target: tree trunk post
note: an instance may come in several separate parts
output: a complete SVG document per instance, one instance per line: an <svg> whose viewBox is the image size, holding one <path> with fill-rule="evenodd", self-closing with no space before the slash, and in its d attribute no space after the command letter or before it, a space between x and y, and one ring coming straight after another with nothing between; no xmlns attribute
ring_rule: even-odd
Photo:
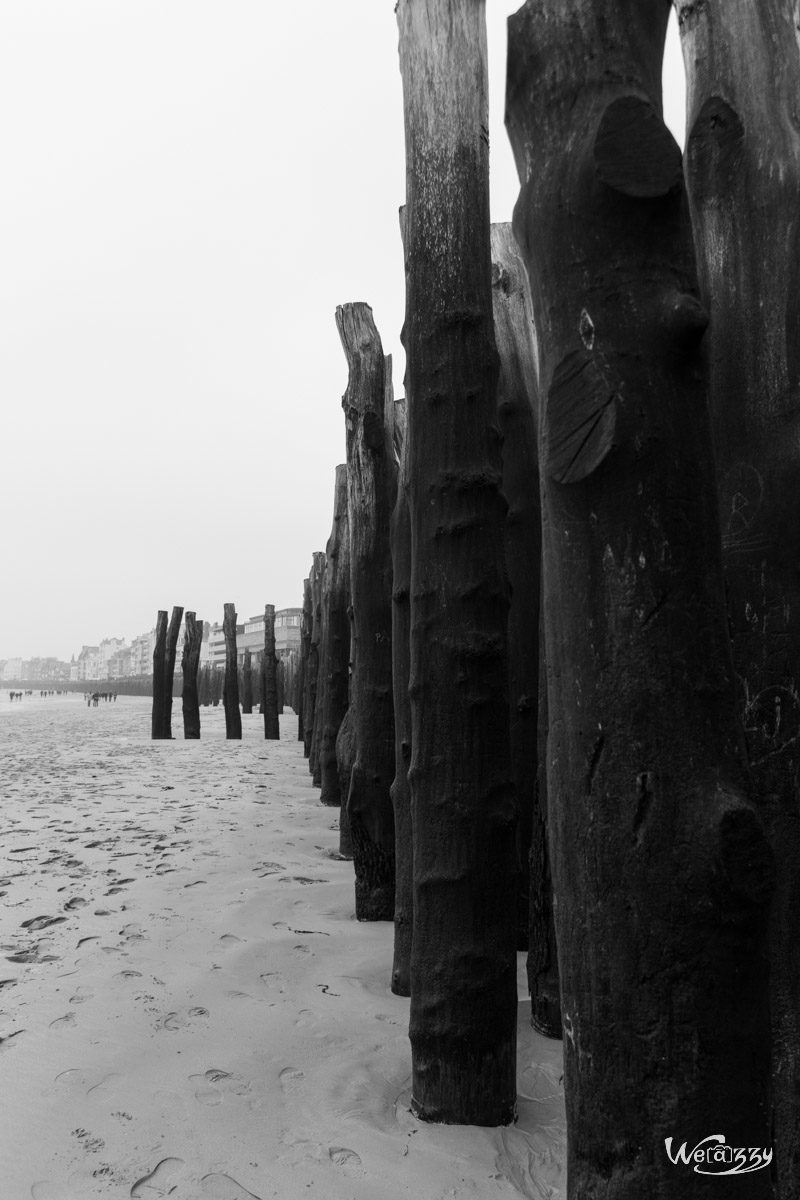
<svg viewBox="0 0 800 1200"><path fill-rule="evenodd" d="M310 758L313 733L314 710L316 691L316 677L312 678L312 638L314 605L313 596L316 555L312 560L312 566L307 582L307 590L304 595L302 637L304 656L303 691L303 728L304 754L306 758Z"/></svg>
<svg viewBox="0 0 800 1200"><path fill-rule="evenodd" d="M242 724L239 703L237 638L237 616L234 603L225 603L223 629L226 651L226 661L223 690L223 698L226 726L226 739L231 740L242 739Z"/></svg>
<svg viewBox="0 0 800 1200"><path fill-rule="evenodd" d="M320 786L321 781L319 761L319 748L322 720L321 711L324 689L324 679L320 670L324 638L324 606L323 593L326 570L325 554L321 551L314 554L314 562L312 572L312 633L309 657L311 675L310 698L314 715L309 756L309 768L314 786Z"/></svg>
<svg viewBox="0 0 800 1200"><path fill-rule="evenodd" d="M183 652L181 664L183 681L182 698L182 710L184 729L184 738L188 740L200 738L200 721L198 679L199 660L202 642L202 622L197 622L195 612L187 611L185 617L185 628Z"/></svg>
<svg viewBox="0 0 800 1200"><path fill-rule="evenodd" d="M411 996L411 954L413 927L413 844L408 773L411 757L411 712L409 695L410 649L411 530L408 500L408 444L405 399L397 402L394 424L402 439L399 466L397 496L391 520L390 533L393 574L392 601L392 662L395 735L395 772L390 791L394 811L395 833L395 879L394 946L391 989L396 995Z"/></svg>
<svg viewBox="0 0 800 1200"><path fill-rule="evenodd" d="M531 280L540 358L539 444L543 522L543 591L549 714L547 800L564 1032L569 1199L633 1200L733 1196L738 1181L712 1181L667 1154L721 1132L731 1147L769 1147L769 1024L765 920L772 887L772 857L748 788L725 614L713 458L700 344L708 319L700 303L679 149L661 119L661 71L670 0L529 0L510 20L506 119L521 182L513 226ZM748 1175L747 1200L764 1200L772 1194L768 1170Z"/></svg>
<svg viewBox="0 0 800 1200"><path fill-rule="evenodd" d="M497 354L493 338L488 190L488 124L485 9L484 0L400 0L398 7L406 134L406 315L402 341L406 348L411 538L411 672L412 756L409 774L413 820L414 928L411 967L412 1108L422 1119L453 1123L504 1124L514 1120L517 1016L515 903L516 809L510 765L507 650L508 592L503 549L505 505L501 492L500 440L496 422Z"/></svg>
<svg viewBox="0 0 800 1200"><path fill-rule="evenodd" d="M151 728L151 740L165 740L169 735L166 730L165 695L167 632L168 613L164 610L158 610L153 657L153 698Z"/></svg>
<svg viewBox="0 0 800 1200"><path fill-rule="evenodd" d="M280 734L277 695L277 682L276 673L277 661L275 649L275 606L268 603L265 607L265 641L262 662L262 690L264 698L263 714L264 718L264 736L266 740L279 740Z"/></svg>
<svg viewBox="0 0 800 1200"><path fill-rule="evenodd" d="M174 673L177 654L177 645L184 608L175 606L172 610L166 636L164 686L164 737L172 740L171 720L174 684Z"/></svg>
<svg viewBox="0 0 800 1200"><path fill-rule="evenodd" d="M300 660L298 674L298 739L304 742L304 755L308 756L310 749L310 738L307 742L305 727L306 681L308 657L310 644L312 616L311 583L309 577L304 581L301 626L301 637Z"/></svg>
<svg viewBox="0 0 800 1200"><path fill-rule="evenodd" d="M502 462L502 490L508 505L504 534L506 562L511 592L508 626L511 760L518 805L517 848L518 866L517 907L518 951L529 949L530 887L532 883L529 864L537 774L537 714L539 675L539 598L541 543L541 523L537 449L534 416L538 390L535 335L527 279L509 223L491 226L494 331L500 362L497 396L498 421L503 439Z"/></svg>
<svg viewBox="0 0 800 1200"><path fill-rule="evenodd" d="M252 714L253 701L252 697L253 693L252 680L252 657L250 649L246 648L243 655L242 680L242 712L245 714Z"/></svg>
<svg viewBox="0 0 800 1200"><path fill-rule="evenodd" d="M339 837L339 853L343 859L353 860L353 848L346 802L349 791L353 765L356 755L355 728L355 712L351 702L346 712L339 729L336 741L336 757L340 796L342 800L340 808Z"/></svg>
<svg viewBox="0 0 800 1200"><path fill-rule="evenodd" d="M336 323L348 365L348 386L342 401L345 417L347 453L348 521L350 536L350 592L353 617L351 690L356 752L346 804L353 851L356 917L360 920L393 920L394 903L394 816L389 792L394 774L394 727L392 693L391 620L392 575L389 528L396 490L396 466L390 434L385 423L386 371L381 341L369 305L359 302L336 307Z"/></svg>
<svg viewBox="0 0 800 1200"><path fill-rule="evenodd" d="M776 860L776 890L771 912L770 951L775 1159L779 1200L795 1200L800 1193L800 797L799 787L800 677L800 452L797 399L800 378L800 154L797 107L800 72L796 5L770 0L753 4L740 0L711 0L703 6L676 3L688 81L686 172L701 269L701 286L712 317L706 341L711 371L710 398L720 500L728 612L739 691L739 709L745 727L756 792L763 811Z"/></svg>
<svg viewBox="0 0 800 1200"><path fill-rule="evenodd" d="M347 516L347 466L340 465L336 467L333 522L331 534L326 547L326 572L323 655L320 670L324 685L319 752L321 804L338 808L341 802L336 754L336 739L348 705L350 645L350 622L348 614L350 561L349 556L349 530Z"/></svg>

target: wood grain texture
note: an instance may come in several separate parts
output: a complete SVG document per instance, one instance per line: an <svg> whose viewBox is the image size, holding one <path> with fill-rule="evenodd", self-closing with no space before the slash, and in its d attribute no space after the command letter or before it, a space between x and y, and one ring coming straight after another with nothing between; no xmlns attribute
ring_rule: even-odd
<svg viewBox="0 0 800 1200"><path fill-rule="evenodd" d="M242 725L239 698L237 639L236 622L238 621L234 603L224 603L224 612L223 629L226 652L226 657L223 693L227 740L239 740L242 736Z"/></svg>
<svg viewBox="0 0 800 1200"><path fill-rule="evenodd" d="M347 470L346 464L339 464L335 472L334 509L331 533L326 546L326 576L323 591L324 616L323 621L324 634L320 671L324 686L321 708L321 738L319 748L321 803L339 808L341 800L336 752L336 738L348 706L350 647L350 618L348 612L350 589L350 572Z"/></svg>
<svg viewBox="0 0 800 1200"><path fill-rule="evenodd" d="M181 664L183 685L182 690L182 712L185 740L200 739L200 721L198 679L199 662L202 645L203 622L197 622L196 613L188 610L185 615L185 626L184 643Z"/></svg>

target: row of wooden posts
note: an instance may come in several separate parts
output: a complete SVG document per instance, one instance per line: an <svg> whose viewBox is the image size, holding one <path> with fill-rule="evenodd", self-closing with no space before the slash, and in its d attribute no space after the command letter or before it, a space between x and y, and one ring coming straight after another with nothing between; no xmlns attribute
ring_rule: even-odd
<svg viewBox="0 0 800 1200"><path fill-rule="evenodd" d="M185 739L200 739L200 715L201 691L203 702L217 704L221 695L224 707L227 739L242 739L242 713L252 713L253 703L252 655L249 647L244 651L240 691L235 605L225 603L223 628L226 651L225 672L218 672L215 667L205 668L206 676L201 676L199 668L203 626L194 612L186 611L184 641L181 665L183 681L181 704ZM169 618L166 609L158 612L153 659L153 698L151 735L153 740L171 739L174 678L179 633L184 610L176 605ZM279 715L283 709L285 688L293 686L291 673L284 671L275 651L275 606L265 605L265 639L260 661L260 710L264 720L264 738L271 740L279 740Z"/></svg>
<svg viewBox="0 0 800 1200"><path fill-rule="evenodd" d="M411 996L412 1108L424 1119L499 1125L515 1116L516 950L527 945L532 1023L564 1041L570 1200L729 1196L740 1183L675 1166L664 1147L723 1133L729 1146L774 1147L773 1168L747 1174L749 1200L800 1196L800 788L798 784L800 619L797 402L800 326L798 234L800 52L792 6L776 0L676 2L690 77L687 188L680 151L661 118L660 78L670 0L529 0L510 21L506 121L522 184L513 227L489 225L484 0L398 0L408 187L402 223L406 274L406 402L392 399L389 367L367 304L344 304L335 315L350 374L344 400L348 462L337 470L332 535L305 582L300 732L325 804L342 804L341 847L354 857L356 915L396 921L392 989Z"/></svg>

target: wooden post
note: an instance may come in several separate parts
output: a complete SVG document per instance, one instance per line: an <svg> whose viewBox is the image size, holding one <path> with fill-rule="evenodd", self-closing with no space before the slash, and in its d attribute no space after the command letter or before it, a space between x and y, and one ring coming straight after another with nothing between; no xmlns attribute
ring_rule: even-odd
<svg viewBox="0 0 800 1200"><path fill-rule="evenodd" d="M305 579L303 587L303 598L301 624L301 639L297 686L298 740L304 741L304 751L307 757L309 747L305 745L304 715L306 670L311 630L311 602L310 579Z"/></svg>
<svg viewBox="0 0 800 1200"><path fill-rule="evenodd" d="M347 465L340 465L336 467L332 531L326 547L326 585L323 590L325 605L323 624L325 633L320 671L324 686L319 753L321 804L339 807L341 802L336 754L336 739L348 705L350 644L349 593L349 530L347 516Z"/></svg>
<svg viewBox="0 0 800 1200"><path fill-rule="evenodd" d="M311 696L312 673L311 668L311 644L313 624L313 592L314 558L309 576L304 583L304 591L301 639L303 655L302 731L305 757L310 758L313 731L314 709Z"/></svg>
<svg viewBox="0 0 800 1200"><path fill-rule="evenodd" d="M382 344L368 304L355 303L337 307L336 323L349 368L348 385L343 400L346 429L351 601L353 614L352 641L353 674L351 683L356 755L351 774L347 805L355 875L356 917L361 920L392 920L394 905L394 818L390 794L394 770L394 733L391 648L391 593L392 581L389 527L396 489L396 466L390 434L385 425L386 376Z"/></svg>
<svg viewBox="0 0 800 1200"><path fill-rule="evenodd" d="M353 848L347 806L347 797L349 793L353 765L356 757L356 748L355 711L351 702L340 725L336 741L336 757L339 780L339 790L341 799L339 833L339 853L343 859L353 860Z"/></svg>
<svg viewBox="0 0 800 1200"><path fill-rule="evenodd" d="M769 1024L765 928L772 883L772 856L748 791L724 607L720 539L701 341L708 319L698 299L692 235L683 191L681 154L661 117L661 71L669 0L530 0L510 19L507 124L522 185L513 225L531 279L540 357L540 463L543 522L543 593L549 716L547 795L564 1032L569 1199L603 1195L604 1200L732 1195L735 1186L672 1162L665 1151L723 1132L729 1146L769 1147ZM772 1196L768 1170L748 1174L747 1200Z"/></svg>
<svg viewBox="0 0 800 1200"><path fill-rule="evenodd" d="M321 551L314 554L314 561L311 578L312 582L312 632L309 656L310 672L310 685L309 694L313 712L313 722L309 755L309 768L314 786L319 787L321 782L319 759L319 746L321 737L322 717L321 711L324 691L324 680L320 669L324 638L324 609L323 592L326 570L325 554Z"/></svg>
<svg viewBox="0 0 800 1200"><path fill-rule="evenodd" d="M276 674L277 660L275 650L275 606L268 603L265 607L265 641L262 662L262 690L264 698L264 737L268 740L278 740L280 736L277 696L277 681Z"/></svg>
<svg viewBox="0 0 800 1200"><path fill-rule="evenodd" d="M177 652L177 645L184 608L175 606L172 610L166 636L164 687L164 737L172 740L171 719L173 700L174 674Z"/></svg>
<svg viewBox="0 0 800 1200"><path fill-rule="evenodd" d="M153 699L151 725L151 740L161 740L166 738L170 735L166 732L165 692L167 629L168 613L164 610L158 610L153 657Z"/></svg>
<svg viewBox="0 0 800 1200"><path fill-rule="evenodd" d="M195 612L187 611L185 617L185 630L182 663L183 688L182 693L182 709L185 739L200 739L200 722L198 680L199 661L202 642L202 622L197 622Z"/></svg>
<svg viewBox="0 0 800 1200"><path fill-rule="evenodd" d="M250 649L246 648L243 655L242 682L242 712L245 714L252 714L253 701L252 700L252 657Z"/></svg>
<svg viewBox="0 0 800 1200"><path fill-rule="evenodd" d="M226 726L226 739L231 740L242 739L242 725L239 704L237 635L236 626L237 616L234 603L225 603L223 628L226 650L226 661L223 690L223 698Z"/></svg>
<svg viewBox="0 0 800 1200"><path fill-rule="evenodd" d="M800 892L800 792L797 745L800 728L800 577L800 449L797 401L800 366L800 141L797 124L800 55L797 6L774 0L747 3L742 0L713 0L703 6L676 3L688 83L686 170L703 294L712 316L706 342L711 371L710 398L721 512L727 604L739 690L739 711L745 726L756 792L765 817L776 862L776 890L771 910L770 959L775 1157L779 1200L795 1200L800 1186Z"/></svg>
<svg viewBox="0 0 800 1200"><path fill-rule="evenodd" d="M494 329L500 361L497 401L499 425L503 439L503 493L509 506L505 522L505 552L511 592L508 628L512 768L519 809L517 851L520 874L517 894L518 950L528 950L528 979L531 998L531 1022L537 1030L551 1037L562 1037L550 875L546 839L546 778L538 768L538 743L546 733L546 711L539 720L541 520L536 422L538 411L538 371L536 338L527 276L510 224L495 224L491 226Z"/></svg>
<svg viewBox="0 0 800 1200"><path fill-rule="evenodd" d="M408 499L408 445L405 399L396 404L394 426L401 440L397 495L390 526L390 538L393 573L392 602L392 662L395 735L395 772L390 791L395 820L395 879L394 946L391 988L396 995L411 995L411 953L413 926L413 844L408 773L411 757L411 712L409 695L410 649L411 532Z"/></svg>
<svg viewBox="0 0 800 1200"><path fill-rule="evenodd" d="M412 1109L423 1119L453 1123L504 1124L514 1119L516 1098L515 803L510 765L507 649L508 593L503 550L505 506L500 490L501 463L495 401L498 361L493 337L488 189L488 135L485 6L482 0L399 0L398 11L406 129L406 312L403 340L406 349L411 533L411 670L412 756L409 777L413 817L414 925L411 970Z"/></svg>

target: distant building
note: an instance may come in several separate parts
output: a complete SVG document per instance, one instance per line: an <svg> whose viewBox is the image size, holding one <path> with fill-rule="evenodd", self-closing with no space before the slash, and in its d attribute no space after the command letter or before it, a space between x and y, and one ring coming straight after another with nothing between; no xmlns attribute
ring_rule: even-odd
<svg viewBox="0 0 800 1200"><path fill-rule="evenodd" d="M284 658L294 649L298 649L300 645L300 629L302 617L302 608L292 608L276 611L275 618L276 653L279 658ZM254 664L260 661L264 649L265 621L264 614L262 613L236 625L238 663L243 664L245 650L249 648ZM216 623L210 626L208 642L208 662L214 666L225 666L225 642L222 624Z"/></svg>
<svg viewBox="0 0 800 1200"><path fill-rule="evenodd" d="M153 675L153 665L152 661L155 642L155 628L148 632L144 633L133 639L129 648L130 656L130 674L134 676Z"/></svg>
<svg viewBox="0 0 800 1200"><path fill-rule="evenodd" d="M22 678L23 659L19 658L7 659L4 665L2 677L4 681L12 681Z"/></svg>

